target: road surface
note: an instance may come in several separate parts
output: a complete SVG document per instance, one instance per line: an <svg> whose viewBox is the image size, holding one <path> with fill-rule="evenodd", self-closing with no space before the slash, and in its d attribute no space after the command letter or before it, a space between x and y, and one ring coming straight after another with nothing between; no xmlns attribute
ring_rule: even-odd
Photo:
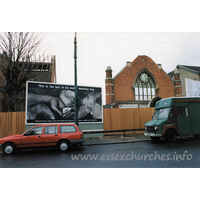
<svg viewBox="0 0 200 200"><path fill-rule="evenodd" d="M87 146L83 146L73 147L66 153L62 153L55 149L50 149L28 150L22 151L13 155L4 155L2 151L0 151L0 168L200 168L200 141L193 138L187 139L181 139L174 143L167 143L161 140L158 144L151 141L140 142L120 144L99 145Z"/></svg>

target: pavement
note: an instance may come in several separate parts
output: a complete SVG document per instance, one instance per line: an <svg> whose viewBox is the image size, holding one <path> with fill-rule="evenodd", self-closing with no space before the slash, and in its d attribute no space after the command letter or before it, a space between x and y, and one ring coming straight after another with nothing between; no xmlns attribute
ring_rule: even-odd
<svg viewBox="0 0 200 200"><path fill-rule="evenodd" d="M126 137L122 136L115 135L111 136L94 137L88 138L84 138L85 140L83 144L84 146L97 145L115 144L123 143L127 143L140 142L148 141L152 140L149 138L151 137L145 136L142 134L135 134L137 135L124 136Z"/></svg>

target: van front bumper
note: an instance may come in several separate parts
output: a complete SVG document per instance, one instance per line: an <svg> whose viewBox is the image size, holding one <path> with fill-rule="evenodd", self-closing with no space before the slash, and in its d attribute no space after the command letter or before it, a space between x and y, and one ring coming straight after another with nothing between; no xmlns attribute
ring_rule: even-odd
<svg viewBox="0 0 200 200"><path fill-rule="evenodd" d="M157 137L162 137L162 134L150 133L147 132L143 134L146 136Z"/></svg>

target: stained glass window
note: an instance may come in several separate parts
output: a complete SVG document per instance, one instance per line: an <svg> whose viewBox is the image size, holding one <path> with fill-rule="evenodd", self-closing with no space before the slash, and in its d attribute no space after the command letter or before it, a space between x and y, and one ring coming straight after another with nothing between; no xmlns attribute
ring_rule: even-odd
<svg viewBox="0 0 200 200"><path fill-rule="evenodd" d="M135 100L138 101L145 101L150 100L155 97L156 93L155 95L155 84L153 79L148 73L144 72L142 72L137 78L135 84Z"/></svg>

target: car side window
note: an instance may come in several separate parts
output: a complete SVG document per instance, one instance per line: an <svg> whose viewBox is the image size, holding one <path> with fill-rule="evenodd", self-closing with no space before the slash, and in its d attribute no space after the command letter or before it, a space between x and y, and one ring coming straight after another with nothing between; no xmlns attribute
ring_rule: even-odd
<svg viewBox="0 0 200 200"><path fill-rule="evenodd" d="M69 126L71 125L67 126L60 126L60 133L67 133L76 132L76 130L74 126Z"/></svg>
<svg viewBox="0 0 200 200"><path fill-rule="evenodd" d="M46 126L45 129L45 134L54 134L58 133L58 129L57 126Z"/></svg>
<svg viewBox="0 0 200 200"><path fill-rule="evenodd" d="M188 108L186 107L178 107L176 108L177 112L177 117L188 117Z"/></svg>
<svg viewBox="0 0 200 200"><path fill-rule="evenodd" d="M27 132L25 135L29 135L27 136L32 135L41 135L43 130L43 127L38 127L34 128Z"/></svg>

